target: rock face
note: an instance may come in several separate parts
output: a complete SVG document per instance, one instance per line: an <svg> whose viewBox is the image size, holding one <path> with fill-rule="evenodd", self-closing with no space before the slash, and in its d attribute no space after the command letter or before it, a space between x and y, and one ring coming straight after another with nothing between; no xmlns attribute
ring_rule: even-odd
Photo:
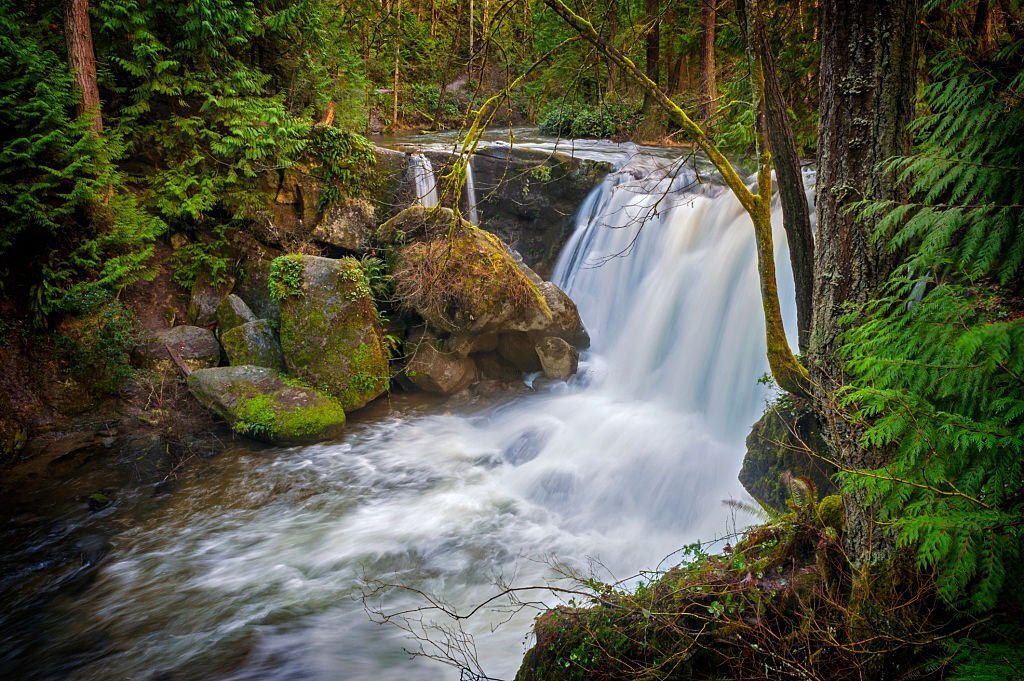
<svg viewBox="0 0 1024 681"><path fill-rule="evenodd" d="M441 351L438 347L439 341L428 334L424 334L406 345L411 348L411 358L406 366L405 375L420 389L428 392L451 395L470 385L477 378L477 368L473 359L450 352Z"/></svg>
<svg viewBox="0 0 1024 681"><path fill-rule="evenodd" d="M260 441L283 445L306 444L341 437L345 422L345 412L337 400L315 389L285 382L275 371L267 368L244 365L197 370L188 377L189 389L199 402L227 421L234 431Z"/></svg>
<svg viewBox="0 0 1024 681"><path fill-rule="evenodd" d="M230 294L223 299L216 311L217 333L222 336L228 331L249 322L256 321L256 317L244 301L238 295Z"/></svg>
<svg viewBox="0 0 1024 681"><path fill-rule="evenodd" d="M577 372L579 357L579 352L563 339L550 336L545 338L534 347L540 362L544 375L549 378L556 380L566 380Z"/></svg>
<svg viewBox="0 0 1024 681"><path fill-rule="evenodd" d="M355 252L363 252L368 246L376 228L374 206L365 199L343 199L329 208L312 232L312 237L322 243Z"/></svg>
<svg viewBox="0 0 1024 681"><path fill-rule="evenodd" d="M746 440L747 450L739 476L740 481L748 492L763 505L784 512L788 511L786 502L790 495L782 475L787 472L795 476L809 478L816 487L819 499L836 493L837 489L831 478L837 471L836 467L812 455L808 451L827 456L829 450L821 434L813 412L807 404L789 399L785 402L778 402L770 407L766 414L754 425Z"/></svg>
<svg viewBox="0 0 1024 681"><path fill-rule="evenodd" d="M251 365L269 368L279 371L285 371L284 358L278 341L271 324L268 320L256 320L232 328L221 336L221 342L230 365Z"/></svg>
<svg viewBox="0 0 1024 681"><path fill-rule="evenodd" d="M289 255L275 259L269 285L281 307L280 340L285 362L289 371L338 398L346 412L360 408L387 389L389 373L387 355L382 342L383 336L367 281L358 262L352 258L332 259L313 256Z"/></svg>

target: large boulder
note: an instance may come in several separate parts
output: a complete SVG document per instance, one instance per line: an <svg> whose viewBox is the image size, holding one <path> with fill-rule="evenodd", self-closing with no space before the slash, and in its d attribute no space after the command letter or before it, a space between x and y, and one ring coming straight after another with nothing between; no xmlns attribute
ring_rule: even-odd
<svg viewBox="0 0 1024 681"><path fill-rule="evenodd" d="M374 206L365 199L349 198L340 200L329 208L312 232L312 237L322 243L355 252L362 252L368 247L376 228Z"/></svg>
<svg viewBox="0 0 1024 681"><path fill-rule="evenodd" d="M389 375L388 358L383 343L383 335L367 280L358 262L352 258L331 259L313 256L289 255L274 260L269 284L281 307L280 339L285 361L289 371L335 396L347 411L358 409L387 390Z"/></svg>
<svg viewBox="0 0 1024 681"><path fill-rule="evenodd" d="M411 352L411 357L406 365L405 374L417 388L428 392L451 395L469 386L477 377L476 363L471 358L439 349L440 341L428 334L424 334L406 344Z"/></svg>
<svg viewBox="0 0 1024 681"><path fill-rule="evenodd" d="M772 404L764 415L752 428L746 440L747 451L739 475L740 484L763 506L785 513L790 493L784 478L786 474L809 479L816 489L818 498L837 493L837 489L831 478L838 470L835 465L827 461L829 450L822 436L814 413L809 404L796 398L787 397Z"/></svg>
<svg viewBox="0 0 1024 681"><path fill-rule="evenodd" d="M267 320L256 320L232 328L221 336L221 342L230 365L252 365L284 371L285 365L282 351L271 323Z"/></svg>
<svg viewBox="0 0 1024 681"><path fill-rule="evenodd" d="M256 317L246 303L238 296L234 294L230 294L222 300L216 311L217 332L220 336L236 327L256 320Z"/></svg>
<svg viewBox="0 0 1024 681"><path fill-rule="evenodd" d="M332 397L317 390L285 380L276 372L269 368L245 365L196 370L188 378L189 389L199 402L226 421L235 432L258 440L280 445L307 444L341 437L345 422L345 412L340 403Z"/></svg>
<svg viewBox="0 0 1024 681"><path fill-rule="evenodd" d="M537 285L523 272L497 237L474 227L445 208L427 210L419 205L403 211L380 227L378 238L397 246L396 261L393 276L396 294L402 306L419 314L433 329L455 335L480 335L494 332L531 331L552 320L552 312Z"/></svg>

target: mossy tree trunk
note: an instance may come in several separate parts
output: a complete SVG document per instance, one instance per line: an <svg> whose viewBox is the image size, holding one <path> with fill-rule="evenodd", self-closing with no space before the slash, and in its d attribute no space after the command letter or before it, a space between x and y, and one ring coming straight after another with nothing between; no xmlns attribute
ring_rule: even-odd
<svg viewBox="0 0 1024 681"><path fill-rule="evenodd" d="M816 403L824 422L826 436L845 469L878 468L887 462L887 451L859 446L860 432L843 417L835 403L836 392L845 382L840 351L842 329L839 320L850 304L862 303L875 296L902 256L871 238L874 225L849 210L856 201L898 199L905 193L895 177L882 168L887 158L910 151L907 127L913 117L918 53L916 30L920 0L827 0L823 3L817 198L818 223L815 264L814 316L809 355ZM845 498L847 518L846 549L855 563L869 565L889 558L893 542L873 523L873 513L860 494Z"/></svg>
<svg viewBox="0 0 1024 681"><path fill-rule="evenodd" d="M702 7L700 41L700 71L698 83L698 96L700 104L700 113L701 119L706 121L714 115L716 109L717 91L716 77L717 67L715 51L715 46L717 11L717 0L703 0Z"/></svg>

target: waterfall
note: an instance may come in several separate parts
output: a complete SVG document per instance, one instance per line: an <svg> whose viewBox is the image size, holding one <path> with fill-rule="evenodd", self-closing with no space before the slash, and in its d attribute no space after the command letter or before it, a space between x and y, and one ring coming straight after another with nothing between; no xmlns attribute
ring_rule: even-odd
<svg viewBox="0 0 1024 681"><path fill-rule="evenodd" d="M410 157L410 167L412 171L416 190L417 202L424 207L433 208L438 205L437 182L431 162L423 153L412 153Z"/></svg>
<svg viewBox="0 0 1024 681"><path fill-rule="evenodd" d="M477 202L472 164L472 155L466 158L466 175L465 188L470 222L474 225L479 225L479 216L477 208Z"/></svg>
<svg viewBox="0 0 1024 681"><path fill-rule="evenodd" d="M423 680L458 678L401 652L409 643L399 631L368 623L358 596L366 578L423 589L464 611L494 595L496 579L544 585L553 575L545 560L551 556L585 574L592 556L601 578L615 580L655 566L679 547L696 540L710 540L751 519L733 516L720 502L745 495L736 479L749 426L759 415L769 392L756 381L767 368L752 225L734 197L717 184L699 184L692 170L639 153L592 192L578 211L576 228L557 265L556 280L575 299L594 342L569 383L534 382L534 389L485 406L451 401L440 408L397 394L353 416L342 442L268 451L236 442L230 455L214 458L202 474L187 479L118 539L94 586L53 615L55 631L78 627L85 651L101 630L103 647L74 670L76 679L147 677L157 672L176 677L307 679L357 678ZM513 677L534 612L511 619L502 611L460 623L472 635L488 676ZM780 292L788 330L795 335L793 285L777 201L772 210ZM436 199L428 160L412 156L421 203ZM414 611L423 600L396 594L381 607ZM525 598L552 598L546 591Z"/></svg>

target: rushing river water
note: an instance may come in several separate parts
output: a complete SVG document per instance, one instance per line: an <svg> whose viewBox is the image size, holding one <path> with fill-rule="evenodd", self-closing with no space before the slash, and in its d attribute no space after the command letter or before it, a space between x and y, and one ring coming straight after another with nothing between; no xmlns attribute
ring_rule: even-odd
<svg viewBox="0 0 1024 681"><path fill-rule="evenodd" d="M46 636L54 642L89 638L90 649L71 674L72 679L456 679L459 671L407 655L402 648L416 645L397 628L370 621L360 597L374 579L404 584L435 594L463 610L494 594L496 581L541 585L553 576L553 560L586 572L595 564L604 578L622 578L653 566L686 542L716 538L739 522L722 500L745 497L737 481L745 436L768 394L756 381L767 370L751 226L736 201L714 185L696 185L692 169L671 160L678 152L604 143L576 144L579 153L610 159L620 167L581 206L575 233L561 257L554 277L577 302L594 341L576 377L566 384L543 384L488 405L451 403L399 405L383 416L355 419L344 441L305 448L231 451L205 465L164 504L149 511L114 538L114 546L91 589L51 605ZM480 662L491 677L511 678L516 671L535 611L527 611L491 632L501 613L485 612L463 625L475 636ZM775 239L784 307L791 333L795 330L786 241L779 227ZM390 611L424 604L422 599L394 592L370 601Z"/></svg>

